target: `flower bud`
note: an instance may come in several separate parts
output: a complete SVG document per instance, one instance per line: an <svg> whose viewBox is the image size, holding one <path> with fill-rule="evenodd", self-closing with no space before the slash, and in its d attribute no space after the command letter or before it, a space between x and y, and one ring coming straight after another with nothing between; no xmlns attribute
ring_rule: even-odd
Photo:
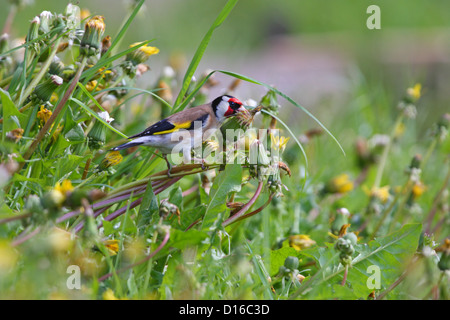
<svg viewBox="0 0 450 320"><path fill-rule="evenodd" d="M299 259L296 257L292 256L288 256L285 260L284 262L284 266L292 271L293 270L297 269L299 265Z"/></svg>
<svg viewBox="0 0 450 320"><path fill-rule="evenodd" d="M40 104L47 103L51 98L53 93L56 89L58 87L63 84L63 79L60 77L56 75L51 75L50 77L43 82L36 86L32 95L32 99L36 104Z"/></svg>
<svg viewBox="0 0 450 320"><path fill-rule="evenodd" d="M351 245L354 246L357 244L357 235L355 233L351 232L347 233L342 237L342 238L350 242Z"/></svg>
<svg viewBox="0 0 450 320"><path fill-rule="evenodd" d="M31 22L26 38L26 43L30 42L34 40L39 37L40 18L36 16ZM39 42L34 42L30 47L35 53L39 53L40 49L40 45Z"/></svg>
<svg viewBox="0 0 450 320"><path fill-rule="evenodd" d="M52 13L48 11L42 11L40 15L40 30L44 33L48 33L53 22L53 17L54 17Z"/></svg>
<svg viewBox="0 0 450 320"><path fill-rule="evenodd" d="M61 76L65 67L63 62L57 57L55 55L55 57L49 67L48 73L52 75Z"/></svg>
<svg viewBox="0 0 450 320"><path fill-rule="evenodd" d="M274 114L278 114L279 108L281 107L279 103L278 102L277 95L274 90L269 90L266 95L261 98L260 104L264 110L266 110Z"/></svg>
<svg viewBox="0 0 450 320"><path fill-rule="evenodd" d="M99 53L101 49L101 42L103 34L105 30L104 16L97 15L90 19L85 25L84 34L80 44L80 53L83 55L90 56L95 55Z"/></svg>
<svg viewBox="0 0 450 320"><path fill-rule="evenodd" d="M125 62L123 68L125 72L129 77L134 78L136 75L137 70L137 66L147 61L150 56L160 53L158 48L146 45L144 45L127 54ZM142 43L141 41L137 43L133 43L130 48L134 47Z"/></svg>
<svg viewBox="0 0 450 320"><path fill-rule="evenodd" d="M335 248L336 250L347 255L350 255L354 253L354 249L352 243L352 241L343 237L336 239Z"/></svg>
<svg viewBox="0 0 450 320"><path fill-rule="evenodd" d="M101 122L97 120L96 120L92 128L88 134L88 144L90 149L95 150L96 150L102 147L105 142L106 138L106 126ZM110 117L109 116L108 112L105 111L103 112L98 113L100 117L106 121L108 123L110 123L115 119Z"/></svg>

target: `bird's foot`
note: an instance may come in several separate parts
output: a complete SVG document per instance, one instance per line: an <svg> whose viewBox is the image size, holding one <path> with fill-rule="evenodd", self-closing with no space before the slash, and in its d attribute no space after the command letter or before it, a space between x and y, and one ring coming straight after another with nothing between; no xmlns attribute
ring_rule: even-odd
<svg viewBox="0 0 450 320"><path fill-rule="evenodd" d="M207 165L205 159L201 158L193 158L194 162L195 163L199 163L200 161L201 165L202 170L206 170L208 166Z"/></svg>

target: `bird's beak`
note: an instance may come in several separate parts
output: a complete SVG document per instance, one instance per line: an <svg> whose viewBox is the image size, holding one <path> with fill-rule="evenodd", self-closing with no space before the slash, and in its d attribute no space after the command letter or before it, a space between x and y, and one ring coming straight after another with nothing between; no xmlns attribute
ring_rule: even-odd
<svg viewBox="0 0 450 320"><path fill-rule="evenodd" d="M236 112L240 112L246 114L244 115L249 115L249 111L243 106L242 106L236 110L238 111Z"/></svg>

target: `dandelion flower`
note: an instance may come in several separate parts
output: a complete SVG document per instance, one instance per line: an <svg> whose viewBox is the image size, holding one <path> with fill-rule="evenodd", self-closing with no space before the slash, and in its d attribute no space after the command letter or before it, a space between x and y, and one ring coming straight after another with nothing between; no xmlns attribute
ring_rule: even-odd
<svg viewBox="0 0 450 320"><path fill-rule="evenodd" d="M422 86L419 82L412 87L407 89L408 98L409 96L413 101L417 101L421 96L421 92Z"/></svg>
<svg viewBox="0 0 450 320"><path fill-rule="evenodd" d="M41 105L40 109L37 114L37 118L40 119L42 124L45 124L50 118L52 114L52 111L44 107L46 106L42 105Z"/></svg>
<svg viewBox="0 0 450 320"><path fill-rule="evenodd" d="M299 251L310 247L316 244L316 242L315 241L311 239L309 235L305 235L301 234L299 235L293 235L289 237L289 245L295 249Z"/></svg>
<svg viewBox="0 0 450 320"><path fill-rule="evenodd" d="M389 190L390 190L390 186L378 187L373 187L373 188L369 190L368 188L364 186L363 189L366 194L371 197L378 199L383 203L387 202L387 199L388 201L390 195Z"/></svg>
<svg viewBox="0 0 450 320"><path fill-rule="evenodd" d="M112 166L116 165L121 162L123 158L119 151L110 151L112 152L108 152L105 157L102 161L100 165L100 169L103 170Z"/></svg>
<svg viewBox="0 0 450 320"><path fill-rule="evenodd" d="M156 47L149 46L147 45L143 45L127 55L125 60L129 61L135 66L142 63L146 62L151 55L154 55L159 53L159 49ZM129 47L131 48L141 44L143 42L136 42L138 43L134 43Z"/></svg>
<svg viewBox="0 0 450 320"><path fill-rule="evenodd" d="M354 186L353 182L350 179L349 175L344 173L337 176L332 179L327 183L326 190L327 191L331 193L345 193L349 192L353 190Z"/></svg>
<svg viewBox="0 0 450 320"><path fill-rule="evenodd" d="M111 256L113 256L117 254L119 250L119 240L107 240L103 242L108 251Z"/></svg>

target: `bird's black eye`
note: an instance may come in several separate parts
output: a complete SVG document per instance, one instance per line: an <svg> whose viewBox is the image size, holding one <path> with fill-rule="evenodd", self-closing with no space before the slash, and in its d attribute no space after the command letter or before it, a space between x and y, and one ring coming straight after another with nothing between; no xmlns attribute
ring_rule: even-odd
<svg viewBox="0 0 450 320"><path fill-rule="evenodd" d="M230 107L234 110L235 110L239 109L240 105L238 103L234 102L229 102Z"/></svg>

